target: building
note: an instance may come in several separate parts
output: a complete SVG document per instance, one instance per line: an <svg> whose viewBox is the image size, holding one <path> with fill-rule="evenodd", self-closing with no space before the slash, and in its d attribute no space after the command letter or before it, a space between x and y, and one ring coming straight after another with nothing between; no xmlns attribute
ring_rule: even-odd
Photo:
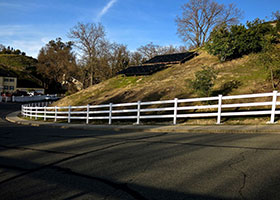
<svg viewBox="0 0 280 200"><path fill-rule="evenodd" d="M17 78L15 73L11 71L2 69L0 69L0 90L1 94L3 92L7 93L6 92L10 93L14 92L17 88Z"/></svg>
<svg viewBox="0 0 280 200"><path fill-rule="evenodd" d="M44 94L45 90L39 85L33 81L29 80L22 80L17 78L17 74L10 70L6 69L0 68L0 93L13 93L16 91L35 92L35 93Z"/></svg>

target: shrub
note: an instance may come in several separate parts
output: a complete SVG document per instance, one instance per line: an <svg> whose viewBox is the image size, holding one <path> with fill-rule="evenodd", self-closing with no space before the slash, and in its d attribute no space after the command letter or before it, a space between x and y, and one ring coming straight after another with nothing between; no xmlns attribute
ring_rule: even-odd
<svg viewBox="0 0 280 200"><path fill-rule="evenodd" d="M269 44L276 43L279 36L278 32L276 27L274 27L269 23L265 23L258 19L257 19L252 22L247 22L246 26L242 25L235 25L228 27L225 25L221 27L216 29L212 32L209 40L206 45L206 49L210 54L218 56L221 61L229 60L240 57L247 54L254 52L259 52L263 50L265 46L269 43Z"/></svg>
<svg viewBox="0 0 280 200"><path fill-rule="evenodd" d="M207 66L203 66L201 71L196 72L195 75L195 79L191 81L190 82L190 86L201 96L210 96L212 92L212 89L214 85L214 80L216 79L217 73L213 68Z"/></svg>
<svg viewBox="0 0 280 200"><path fill-rule="evenodd" d="M271 83L271 85L274 90L278 88L280 84L280 47L276 45L268 45L264 51L263 51L259 54L257 56L254 60L251 61L253 65L263 66L266 68L267 72L267 78Z"/></svg>

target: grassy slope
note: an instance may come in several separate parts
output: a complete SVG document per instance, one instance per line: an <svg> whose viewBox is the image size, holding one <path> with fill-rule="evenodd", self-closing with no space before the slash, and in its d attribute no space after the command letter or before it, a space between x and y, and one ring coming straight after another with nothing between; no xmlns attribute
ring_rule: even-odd
<svg viewBox="0 0 280 200"><path fill-rule="evenodd" d="M18 79L24 80L28 80L36 83L40 85L41 83L41 81L33 75L36 73L36 67L37 62L34 58L21 55L5 54L0 54L0 67L11 70L16 74L17 74Z"/></svg>
<svg viewBox="0 0 280 200"><path fill-rule="evenodd" d="M231 61L220 63L216 57L210 55L201 50L200 55L182 65L175 65L167 69L154 74L150 76L138 76L132 77L118 76L69 96L61 100L56 103L57 106L95 104L129 102L135 102L139 100L143 101L158 100L178 98L184 98L195 97L196 95L188 85L186 79L193 79L195 72L201 69L203 65L212 66L220 72L215 83L214 89L219 90L223 84L231 80L238 80L241 84L238 88L233 90L230 94L241 94L263 92L270 91L272 90L266 80L266 73L264 67L252 67L248 62L249 59L255 55L245 56L242 58Z"/></svg>
<svg viewBox="0 0 280 200"><path fill-rule="evenodd" d="M14 70L21 71L25 70L26 68L31 66L35 66L37 61L34 59L33 58L21 55L5 54L0 54L0 63L6 66L8 66L14 69Z"/></svg>

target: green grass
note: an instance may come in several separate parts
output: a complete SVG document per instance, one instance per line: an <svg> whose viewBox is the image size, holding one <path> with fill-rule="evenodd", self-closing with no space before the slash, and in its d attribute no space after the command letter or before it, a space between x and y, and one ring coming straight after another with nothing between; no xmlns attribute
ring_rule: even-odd
<svg viewBox="0 0 280 200"><path fill-rule="evenodd" d="M129 86L133 86L137 84L137 81L142 77L134 76L127 77L123 76L117 76L117 77L110 79L107 84L109 88L115 89L116 88L123 88Z"/></svg>
<svg viewBox="0 0 280 200"><path fill-rule="evenodd" d="M33 58L21 55L5 54L0 54L0 64L2 64L9 67L13 68L14 70L23 71L28 67L33 66L35 66L37 62L35 58L34 60Z"/></svg>

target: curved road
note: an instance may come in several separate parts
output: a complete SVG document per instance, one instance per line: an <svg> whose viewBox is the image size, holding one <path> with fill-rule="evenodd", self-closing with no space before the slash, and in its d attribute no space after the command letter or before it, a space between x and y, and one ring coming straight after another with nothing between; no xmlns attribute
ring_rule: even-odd
<svg viewBox="0 0 280 200"><path fill-rule="evenodd" d="M0 197L5 200L12 199L44 200L55 199L100 199L113 200L138 199L149 200L156 199L160 200L169 199L260 199L280 199L280 134L228 134L162 133L93 131L49 128L45 127L32 127L17 125L6 122L4 118L7 113L19 109L20 105L0 103Z"/></svg>

